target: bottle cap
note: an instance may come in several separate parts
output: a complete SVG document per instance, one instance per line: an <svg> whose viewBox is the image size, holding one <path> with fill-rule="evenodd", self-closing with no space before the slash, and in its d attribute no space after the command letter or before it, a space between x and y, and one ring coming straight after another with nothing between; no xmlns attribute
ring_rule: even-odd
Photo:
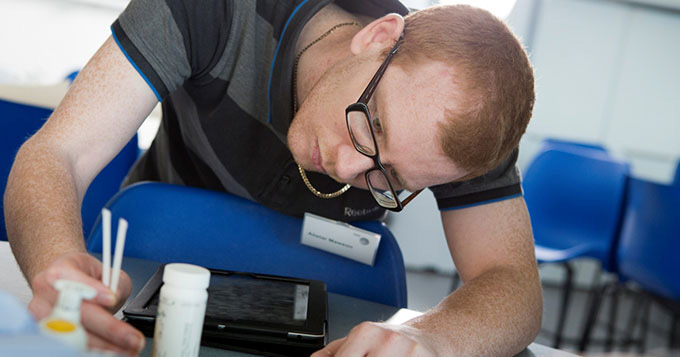
<svg viewBox="0 0 680 357"><path fill-rule="evenodd" d="M59 291L59 296L52 314L72 322L80 323L80 313L81 303L83 299L92 299L96 296L97 292L95 289L85 284L79 282L62 279L59 279L54 282L54 288Z"/></svg>
<svg viewBox="0 0 680 357"><path fill-rule="evenodd" d="M210 280L210 272L205 268L194 265L182 263L172 263L165 266L163 276L163 282L168 284L175 285L185 288L205 289L209 286Z"/></svg>

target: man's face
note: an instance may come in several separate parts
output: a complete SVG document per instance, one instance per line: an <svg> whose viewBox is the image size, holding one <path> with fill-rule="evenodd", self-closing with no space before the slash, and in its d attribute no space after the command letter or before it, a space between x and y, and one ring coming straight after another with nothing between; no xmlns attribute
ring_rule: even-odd
<svg viewBox="0 0 680 357"><path fill-rule="evenodd" d="M395 189L404 188L410 191L452 181L465 175L442 151L438 140L439 122L445 121L445 108L454 109L456 104L451 98L456 98L452 69L438 62L433 62L407 70L393 64L389 66L368 103L379 149L380 159L388 172ZM366 189L364 173L373 167L373 160L361 154L355 149L349 136L345 118L345 108L356 101L384 59L375 53L371 55L352 56L335 64L317 82L303 102L291 125L288 135L288 143L295 160L307 171L314 171L327 174L339 182Z"/></svg>

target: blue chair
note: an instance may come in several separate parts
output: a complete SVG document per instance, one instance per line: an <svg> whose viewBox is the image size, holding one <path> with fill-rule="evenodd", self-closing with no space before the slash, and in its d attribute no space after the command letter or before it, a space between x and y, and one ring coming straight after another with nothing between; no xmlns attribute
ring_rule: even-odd
<svg viewBox="0 0 680 357"><path fill-rule="evenodd" d="M569 151L577 151L581 149L584 149L589 152L590 155L594 155L603 154L607 157L609 155L606 150L603 146L598 144L574 141L552 138L546 138L542 143L541 150L544 151L548 149L559 149Z"/></svg>
<svg viewBox="0 0 680 357"><path fill-rule="evenodd" d="M622 279L635 281L647 290L661 296L680 301L680 260L677 256L680 252L680 189L680 183L669 186L631 178L629 192L628 205L617 253L618 257L619 273Z"/></svg>
<svg viewBox="0 0 680 357"><path fill-rule="evenodd" d="M0 99L0 189L4 192L11 167L20 146L41 127L52 113L51 109L14 102ZM81 211L84 232L88 232L98 215L100 210L106 203L119 189L122 181L138 156L137 136L135 135L115 158L100 173L91 184L84 198ZM0 223L2 227L0 234L0 240L7 241L3 206L0 202Z"/></svg>
<svg viewBox="0 0 680 357"><path fill-rule="evenodd" d="M114 222L121 216L129 222L124 256L147 259L160 262L184 262L219 269L288 276L321 280L326 283L328 291L373 301L401 308L407 306L404 262L396 240L383 223L376 221L357 222L352 224L382 235L379 249L373 267L300 244L302 220L279 213L259 204L229 194L190 187L148 182L130 186L118 193L106 206L112 211ZM101 252L101 222L97 221L87 241L88 251Z"/></svg>
<svg viewBox="0 0 680 357"><path fill-rule="evenodd" d="M562 299L557 328L554 336L553 347L559 348L563 339L563 331L573 284L573 269L569 263L573 259L587 257L593 258L600 262L603 269L610 271L613 267L613 251L620 226L626 180L630 168L627 164L611 157L602 147L551 140L544 144L528 168L523 179L524 197L530 214L535 242L535 252L538 263L560 263L566 270Z"/></svg>
<svg viewBox="0 0 680 357"><path fill-rule="evenodd" d="M65 80L72 84L79 73L79 69L68 74L65 78Z"/></svg>
<svg viewBox="0 0 680 357"><path fill-rule="evenodd" d="M677 256L680 251L680 221L678 213L680 209L680 182L676 181L671 185L664 185L630 177L625 216L617 251L617 267L620 283L633 282L647 294L638 295L637 303L631 317L630 329L623 341L624 348L632 343L632 334L639 311L648 311L650 298L673 311L674 316L669 337L669 348L680 348L680 336L676 336L680 314L680 261ZM647 318L643 317L638 348L644 352ZM597 305L593 306L592 321L597 313L601 299L597 299ZM584 331L584 345L589 341L591 331Z"/></svg>

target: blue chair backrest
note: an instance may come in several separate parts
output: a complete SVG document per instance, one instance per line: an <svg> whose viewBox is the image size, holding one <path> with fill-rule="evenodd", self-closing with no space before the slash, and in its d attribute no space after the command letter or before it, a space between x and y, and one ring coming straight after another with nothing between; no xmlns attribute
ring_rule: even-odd
<svg viewBox="0 0 680 357"><path fill-rule="evenodd" d="M581 154L590 157L597 157L606 160L611 160L612 158L610 154L604 146L598 144L557 139L551 138L543 140L541 147L538 152L537 155L541 152L549 150L556 150L569 152L577 154Z"/></svg>
<svg viewBox="0 0 680 357"><path fill-rule="evenodd" d="M0 99L0 189L4 193L8 176L17 153L21 145L36 132L40 129L51 114L51 109L13 102ZM101 209L106 203L119 189L122 181L138 156L137 136L132 139L114 159L111 163L104 168L91 184L84 198L81 211L84 232L89 232ZM5 226L3 205L0 201L0 223L2 227L0 234L0 240L7 240Z"/></svg>
<svg viewBox="0 0 680 357"><path fill-rule="evenodd" d="M661 296L680 301L680 260L678 256L680 252L680 183L669 185L658 184L634 178L630 178L627 198L627 207L625 215L618 248L618 268L620 276L623 280L633 280L649 291Z"/></svg>
<svg viewBox="0 0 680 357"><path fill-rule="evenodd" d="M139 150L137 136L136 133L132 139L128 142L112 161L97 175L90 185L84 197L81 209L81 213L83 224L83 232L86 234L90 231L102 209L111 198L118 192L123 181L131 168L139 156Z"/></svg>
<svg viewBox="0 0 680 357"><path fill-rule="evenodd" d="M550 149L557 149L569 151L580 150L584 149L591 152L592 155L595 152L599 152L606 153L606 149L602 145L591 143L573 141L551 138L547 138L542 142L542 146L545 150Z"/></svg>
<svg viewBox="0 0 680 357"><path fill-rule="evenodd" d="M629 168L627 164L611 157L602 148L547 143L529 166L523 178L524 195L531 218L536 245L556 249L578 249L583 246L581 256L590 256L601 261L605 269L613 270L614 247L620 226L625 188Z"/></svg>
<svg viewBox="0 0 680 357"><path fill-rule="evenodd" d="M326 283L328 291L399 307L407 307L404 261L396 240L383 223L376 221L354 222L356 226L381 234L381 241L373 267L300 244L302 219L281 214L259 204L229 194L201 189L160 183L138 183L119 192L107 205L111 209L115 223L120 216L129 222L125 248L125 256L147 259L159 262L186 262L211 268L321 280ZM101 252L101 223L98 219L87 242L88 251Z"/></svg>

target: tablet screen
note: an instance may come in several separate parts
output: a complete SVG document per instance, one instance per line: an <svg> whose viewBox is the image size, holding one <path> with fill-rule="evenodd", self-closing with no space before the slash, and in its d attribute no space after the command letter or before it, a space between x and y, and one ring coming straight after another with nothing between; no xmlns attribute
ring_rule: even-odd
<svg viewBox="0 0 680 357"><path fill-rule="evenodd" d="M305 324L307 318L309 294L309 285L300 284L287 281L264 280L245 275L222 275L212 274L208 291L208 302L206 310L206 315L222 320L229 320L236 321L240 320L301 326ZM158 297L158 292L149 303L149 308L157 311Z"/></svg>

